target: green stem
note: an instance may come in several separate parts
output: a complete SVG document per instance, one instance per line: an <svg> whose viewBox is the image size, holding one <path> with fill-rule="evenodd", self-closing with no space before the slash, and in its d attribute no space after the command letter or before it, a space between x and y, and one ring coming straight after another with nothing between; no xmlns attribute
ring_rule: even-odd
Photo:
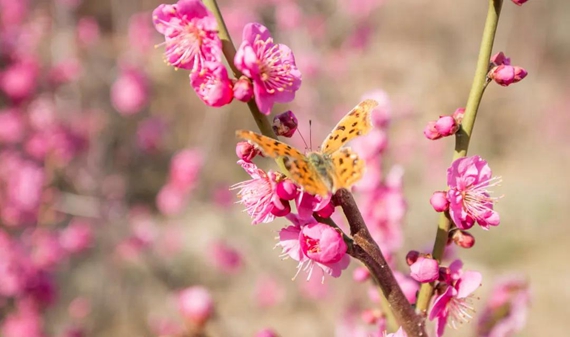
<svg viewBox="0 0 570 337"><path fill-rule="evenodd" d="M236 49L232 41L220 11L216 0L203 0L204 5L213 13L217 21L219 30L218 35L222 42L222 50L228 64L236 78L240 78L243 74L235 67L234 60L236 53ZM253 97L247 104L252 115L261 133L266 136L277 140L277 137L273 130L272 125L267 116L261 113Z"/></svg>
<svg viewBox="0 0 570 337"><path fill-rule="evenodd" d="M503 0L488 0L489 6L477 63L475 74L467 102L460 130L456 133L456 139L455 150L453 156L453 161L459 158L466 157L479 106L484 92L487 85L487 77L489 64L495 36ZM440 262L447 244L448 234L452 224L446 211L440 215L432 256ZM426 314L434 288L434 283L426 284L422 285L418 297L416 310L422 314Z"/></svg>

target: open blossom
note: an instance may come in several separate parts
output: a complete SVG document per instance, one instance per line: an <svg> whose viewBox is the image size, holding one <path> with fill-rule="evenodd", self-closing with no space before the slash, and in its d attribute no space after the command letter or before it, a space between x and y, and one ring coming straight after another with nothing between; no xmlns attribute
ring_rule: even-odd
<svg viewBox="0 0 570 337"><path fill-rule="evenodd" d="M200 71L192 72L190 75L190 81L191 85L201 100L210 107L220 107L229 104L233 99L233 92L232 83L228 76L227 70L223 64L214 62L205 62L202 69Z"/></svg>
<svg viewBox="0 0 570 337"><path fill-rule="evenodd" d="M207 9L200 0L179 0L176 4L172 5L163 4L158 6L153 12L153 20L156 30L165 36L165 43L166 49L165 53L166 61L174 67L192 70L193 72L201 70L204 62L208 61L221 62L221 41L217 33L217 23L215 17Z"/></svg>
<svg viewBox="0 0 570 337"><path fill-rule="evenodd" d="M486 161L478 156L472 156L455 160L447 171L447 182L449 189L447 196L450 202L449 209L450 215L456 226L462 229L470 229L476 221L482 228L487 229L491 226L497 226L500 222L499 214L493 210L493 204L497 198L492 198L486 188L499 184L500 179L492 177L492 173Z"/></svg>
<svg viewBox="0 0 570 337"><path fill-rule="evenodd" d="M299 262L297 275L301 270L308 271L308 280L313 273L315 266L320 268L324 274L322 275L323 281L325 273L334 277L339 277L342 271L348 267L350 260L346 253L347 246L339 232L330 226L316 222L314 219L304 219L290 213L287 217L294 224L282 229L279 233L279 241L278 246L282 247L282 256L289 257Z"/></svg>
<svg viewBox="0 0 570 337"><path fill-rule="evenodd" d="M242 167L252 178L252 179L238 183L232 186L231 189L239 189L238 196L240 198L239 202L245 205L246 211L252 218L252 224L267 223L273 221L276 216L283 216L287 214L279 214L279 210L285 210L289 207L289 203L282 200L276 192L277 182L282 179L281 174L276 172L270 171L266 172L258 168L255 164L240 160L238 162Z"/></svg>
<svg viewBox="0 0 570 337"><path fill-rule="evenodd" d="M463 263L459 260L455 260L449 267L449 272L446 278L438 287L438 295L435 300L429 316L430 321L436 319L435 325L437 337L443 336L446 324L455 329L459 327L460 324L469 322L472 317L473 309L470 302L471 295L481 284L482 276L479 272L473 271L462 271Z"/></svg>
<svg viewBox="0 0 570 337"><path fill-rule="evenodd" d="M275 44L268 29L259 23L249 23L244 27L243 36L243 41L237 52L234 62L237 68L245 75L252 79L254 92L255 100L261 112L267 115L270 113L275 102L282 103L286 103L292 101L301 84L301 74L296 65L293 54L289 47L282 44Z"/></svg>

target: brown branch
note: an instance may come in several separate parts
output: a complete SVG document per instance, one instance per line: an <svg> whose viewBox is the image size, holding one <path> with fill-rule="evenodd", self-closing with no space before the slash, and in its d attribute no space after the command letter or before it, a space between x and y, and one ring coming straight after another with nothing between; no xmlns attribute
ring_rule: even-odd
<svg viewBox="0 0 570 337"><path fill-rule="evenodd" d="M351 193L345 189L341 189L335 195L335 203L341 206L350 226L350 230L353 241L353 248L349 253L355 258L363 262L369 270L379 285L396 319L410 337L423 337L427 336L425 329L425 322L423 318L416 314L414 309L403 293L379 247L369 232L362 216Z"/></svg>

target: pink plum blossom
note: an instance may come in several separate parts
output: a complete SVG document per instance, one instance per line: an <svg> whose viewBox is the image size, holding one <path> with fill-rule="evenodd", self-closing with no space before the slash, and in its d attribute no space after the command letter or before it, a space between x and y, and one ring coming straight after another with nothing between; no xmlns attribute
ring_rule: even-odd
<svg viewBox="0 0 570 337"><path fill-rule="evenodd" d="M200 72L203 66L206 61L212 61L216 63L221 63L221 49L222 45L217 33L218 29L216 20L212 13L209 12L201 0L179 0L176 4L172 5L164 4L159 5L153 12L153 20L156 30L165 36L165 40L164 44L166 48L165 55L166 61L174 67L191 70L193 72Z"/></svg>
<svg viewBox="0 0 570 337"><path fill-rule="evenodd" d="M370 279L370 273L368 269L364 267L357 267L353 272L353 280L357 282L364 282Z"/></svg>
<svg viewBox="0 0 570 337"><path fill-rule="evenodd" d="M286 208L284 201L277 195L276 190L277 182L282 179L281 173L270 171L266 172L260 169L254 164L239 159L238 164L250 175L252 179L238 183L232 186L231 189L239 189L238 196L241 204L245 205L246 211L252 219L252 224L267 223L273 221L275 217L274 212L276 208L282 210Z"/></svg>
<svg viewBox="0 0 570 337"><path fill-rule="evenodd" d="M474 310L471 304L472 293L481 285L482 276L479 272L473 271L462 271L463 263L459 260L455 260L449 267L449 273L445 281L440 283L438 293L429 315L430 320L436 320L435 326L436 332L436 336L439 337L443 335L446 324L454 328L458 328L459 324L469 322L472 317Z"/></svg>
<svg viewBox="0 0 570 337"><path fill-rule="evenodd" d="M512 0L513 3L519 6L521 6L529 0Z"/></svg>
<svg viewBox="0 0 570 337"><path fill-rule="evenodd" d="M496 199L489 196L487 188L498 184L500 179L492 177L492 173L486 161L478 156L473 156L456 159L447 171L447 183L449 187L447 196L450 203L449 210L450 215L456 226L462 229L470 229L476 221L482 228L487 229L491 226L497 226L500 222L499 214L493 210L493 205Z"/></svg>
<svg viewBox="0 0 570 337"><path fill-rule="evenodd" d="M162 187L158 193L156 197L156 204L158 209L162 214L167 215L175 215L181 213L185 205L186 205L187 197L186 193L178 188L177 186L171 184L167 184Z"/></svg>
<svg viewBox="0 0 570 337"><path fill-rule="evenodd" d="M243 34L243 41L237 52L234 62L236 66L243 74L252 79L253 83L254 93L255 100L261 112L267 115L270 113L274 103L286 103L292 101L301 84L301 74L296 65L292 51L286 46L282 44L275 44L268 29L259 23L249 23L244 27Z"/></svg>
<svg viewBox="0 0 570 337"><path fill-rule="evenodd" d="M77 39L82 46L90 47L98 43L100 36L100 30L99 25L95 18L91 17L81 17L78 22L76 29Z"/></svg>
<svg viewBox="0 0 570 337"><path fill-rule="evenodd" d="M132 15L129 20L128 35L131 48L135 51L143 55L147 53L152 50L153 44L153 31L152 27L150 23L151 16L149 12L143 12Z"/></svg>
<svg viewBox="0 0 570 337"><path fill-rule="evenodd" d="M494 67L490 70L488 75L490 79L494 80L498 84L502 86L507 86L511 84L516 83L520 81L526 77L528 73L524 68L517 66L511 65L511 60L502 53L504 52L499 52L491 57L491 62Z"/></svg>
<svg viewBox="0 0 570 337"><path fill-rule="evenodd" d="M142 150L148 153L154 152L160 149L162 145L164 136L167 128L165 124L160 118L156 117L150 117L143 120L139 123L137 127L136 138L138 147Z"/></svg>
<svg viewBox="0 0 570 337"><path fill-rule="evenodd" d="M282 256L289 257L299 262L298 268L298 273L303 270L308 272L308 279L310 279L315 266L319 267L324 273L336 278L340 276L341 272L348 267L350 260L346 253L347 246L343 239L342 235L335 229L325 224L318 223L313 219L304 219L290 213L287 217L294 224L282 229L279 233L279 241L278 246L282 247Z"/></svg>
<svg viewBox="0 0 570 337"><path fill-rule="evenodd" d="M451 240L458 246L462 248L466 248L467 249L473 247L475 243L475 239L474 236L467 231L456 229L458 230L454 230L450 237Z"/></svg>
<svg viewBox="0 0 570 337"><path fill-rule="evenodd" d="M18 102L23 100L31 96L35 90L38 83L39 71L39 65L37 61L31 58L20 59L18 62L9 64L0 74L0 89L12 100Z"/></svg>
<svg viewBox="0 0 570 337"><path fill-rule="evenodd" d="M459 128L459 126L456 122L454 118L451 116L441 116L435 123L434 127L437 132L444 137L446 137L455 134Z"/></svg>
<svg viewBox="0 0 570 337"><path fill-rule="evenodd" d="M199 174L203 164L203 155L200 150L192 148L188 148L179 151L172 157L170 165L169 176L169 183L171 184L176 188L186 193L192 190L198 182Z"/></svg>
<svg viewBox="0 0 570 337"><path fill-rule="evenodd" d="M61 231L59 238L59 243L63 249L70 253L79 253L85 250L91 245L93 240L93 236L91 226L88 222L79 220L74 220L66 227Z"/></svg>
<svg viewBox="0 0 570 337"><path fill-rule="evenodd" d="M256 156L260 154L260 153L259 149L249 142L245 141L242 141L237 143L236 148L236 154L240 160L242 160L246 162L251 162Z"/></svg>
<svg viewBox="0 0 570 337"><path fill-rule="evenodd" d="M214 302L208 290L201 286L194 286L182 290L178 295L178 302L179 310L184 319L198 326L202 325L214 314Z"/></svg>
<svg viewBox="0 0 570 337"><path fill-rule="evenodd" d="M207 105L213 107L220 107L229 104L233 99L233 92L232 83L228 76L227 70L223 64L214 62L205 62L200 71L193 72L189 75L191 85L201 100Z"/></svg>
<svg viewBox="0 0 570 337"><path fill-rule="evenodd" d="M255 285L254 293L254 297L255 301L259 307L264 308L271 307L280 303L285 297L285 289L279 282L279 280L269 276L263 276L258 278Z"/></svg>

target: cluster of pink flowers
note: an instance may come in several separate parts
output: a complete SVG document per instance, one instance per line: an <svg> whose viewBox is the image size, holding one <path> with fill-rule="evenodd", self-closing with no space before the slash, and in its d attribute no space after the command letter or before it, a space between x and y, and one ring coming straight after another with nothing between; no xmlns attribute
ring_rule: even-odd
<svg viewBox="0 0 570 337"><path fill-rule="evenodd" d="M82 184L77 178L77 162L83 158L92 131L92 113L88 111L76 111L77 107L56 102L56 92L65 86L75 83L81 77L82 65L72 56L64 57L51 63L43 63L39 45L49 31L42 20L32 21L28 2L0 1L0 144L0 225L0 302L11 305L3 305L3 319L0 325L0 335L8 337L28 336L33 337L44 337L44 316L56 302L59 291L55 276L74 257L90 248L93 243L93 222L84 217L68 215L64 200L70 195L59 189L62 181L71 182L81 190ZM65 110L79 112L78 118L63 117ZM80 333L82 329L73 325L72 329Z"/></svg>
<svg viewBox="0 0 570 337"><path fill-rule="evenodd" d="M286 45L274 43L268 29L259 23L247 23L243 30L243 41L237 52L233 61L235 66L244 76L234 80L230 79L226 68L222 61L222 43L218 33L218 25L214 16L200 0L179 0L175 5L162 4L153 11L153 20L156 30L165 36L165 57L167 62L177 68L190 70L190 84L205 104L215 107L219 107L228 104L235 98L247 103L253 96L261 112L269 114L275 102L284 103L292 101L301 83L301 75L296 65L292 51Z"/></svg>

